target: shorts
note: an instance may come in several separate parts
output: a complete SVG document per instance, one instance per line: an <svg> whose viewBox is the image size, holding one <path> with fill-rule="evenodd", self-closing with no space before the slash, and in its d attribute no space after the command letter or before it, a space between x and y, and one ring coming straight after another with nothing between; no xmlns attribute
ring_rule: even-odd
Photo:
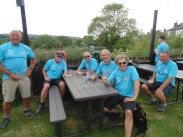
<svg viewBox="0 0 183 137"><path fill-rule="evenodd" d="M151 87L148 83L146 85L148 86L149 90L154 91L152 90L157 90L163 83L155 81ZM173 87L170 83L163 91L163 92L165 95L169 93L173 90L174 86Z"/></svg>
<svg viewBox="0 0 183 137"><path fill-rule="evenodd" d="M53 79L49 81L47 81L44 79L43 85L46 83L50 84L50 86L53 85L55 85L59 87L59 83L64 80L61 78L57 78L59 79Z"/></svg>
<svg viewBox="0 0 183 137"><path fill-rule="evenodd" d="M116 96L109 97L105 102L104 105L105 109L106 108L110 110L111 110L118 104L120 104L122 108L123 112L124 111L127 109L131 110L133 112L135 109L135 101L133 102L125 102L127 103L123 102L126 97L127 99L127 97L119 95Z"/></svg>
<svg viewBox="0 0 183 137"><path fill-rule="evenodd" d="M2 92L3 96L5 102L13 102L15 99L16 91L17 87L19 88L21 95L22 98L29 98L31 95L30 91L31 83L29 77L25 76L21 76L19 80L15 81L17 80L7 79L3 80L2 88Z"/></svg>

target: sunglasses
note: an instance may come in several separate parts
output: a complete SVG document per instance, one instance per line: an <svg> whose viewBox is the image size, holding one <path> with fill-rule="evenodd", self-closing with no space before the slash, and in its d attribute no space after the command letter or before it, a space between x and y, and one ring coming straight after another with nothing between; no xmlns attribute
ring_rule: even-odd
<svg viewBox="0 0 183 137"><path fill-rule="evenodd" d="M63 58L62 57L62 56L57 55L57 57Z"/></svg>
<svg viewBox="0 0 183 137"><path fill-rule="evenodd" d="M87 58L88 57L89 58L91 56L86 56L83 58Z"/></svg>
<svg viewBox="0 0 183 137"><path fill-rule="evenodd" d="M117 64L121 65L124 64L125 66L126 62L122 62Z"/></svg>

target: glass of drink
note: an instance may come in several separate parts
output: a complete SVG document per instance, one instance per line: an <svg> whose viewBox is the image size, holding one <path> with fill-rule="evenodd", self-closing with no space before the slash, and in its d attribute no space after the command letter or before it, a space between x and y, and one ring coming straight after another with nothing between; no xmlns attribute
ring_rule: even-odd
<svg viewBox="0 0 183 137"><path fill-rule="evenodd" d="M22 72L17 72L16 75L16 77L20 78L20 77L24 75L24 73Z"/></svg>
<svg viewBox="0 0 183 137"><path fill-rule="evenodd" d="M79 83L82 83L82 72L78 72L78 77Z"/></svg>
<svg viewBox="0 0 183 137"><path fill-rule="evenodd" d="M152 76L150 76L148 81L150 86L153 86L153 83Z"/></svg>
<svg viewBox="0 0 183 137"><path fill-rule="evenodd" d="M73 75L70 73L72 73L72 69L69 69L68 72L69 77Z"/></svg>
<svg viewBox="0 0 183 137"><path fill-rule="evenodd" d="M94 81L95 79L95 74L96 73L92 72L90 77L91 81Z"/></svg>
<svg viewBox="0 0 183 137"><path fill-rule="evenodd" d="M83 86L86 87L87 87L87 83L88 79L86 76L83 80Z"/></svg>
<svg viewBox="0 0 183 137"><path fill-rule="evenodd" d="M88 71L87 70L86 75L86 76L89 81L90 77L90 72Z"/></svg>

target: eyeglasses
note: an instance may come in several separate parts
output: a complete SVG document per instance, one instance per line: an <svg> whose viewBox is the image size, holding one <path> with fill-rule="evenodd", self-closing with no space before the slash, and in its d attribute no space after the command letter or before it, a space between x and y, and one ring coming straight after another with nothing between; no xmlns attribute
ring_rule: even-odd
<svg viewBox="0 0 183 137"><path fill-rule="evenodd" d="M62 57L62 56L57 55L57 57L63 58Z"/></svg>
<svg viewBox="0 0 183 137"><path fill-rule="evenodd" d="M88 57L89 58L91 56L86 56L83 58L87 58Z"/></svg>
<svg viewBox="0 0 183 137"><path fill-rule="evenodd" d="M117 64L121 65L124 64L125 66L126 62L122 62Z"/></svg>

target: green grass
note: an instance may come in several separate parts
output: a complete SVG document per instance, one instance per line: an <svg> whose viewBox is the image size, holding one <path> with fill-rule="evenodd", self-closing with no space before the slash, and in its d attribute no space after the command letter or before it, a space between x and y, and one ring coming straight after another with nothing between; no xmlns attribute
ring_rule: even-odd
<svg viewBox="0 0 183 137"><path fill-rule="evenodd" d="M11 121L6 129L0 131L0 136L7 137L23 137L27 136L32 137L32 136L41 137L46 136L51 137L56 136L55 128L55 124L50 124L49 119L49 103L47 98L45 105L45 109L38 115L32 119L31 119L23 114L23 105L22 100L19 96L13 103L10 116L11 116ZM182 137L183 135L182 128L183 130L183 124L182 122L183 118L183 114L182 103L180 103L168 106L166 110L163 113L157 112L158 105L149 106L144 104L145 101L149 99L141 90L140 92L137 101L140 101L143 108L147 115L148 126L148 130L145 137ZM66 112L67 120L61 124L62 133L63 137L71 134L75 134L79 132L86 131L86 101L77 102L72 99L71 95L67 92L65 99L67 104L68 105L64 107ZM110 136L117 137L123 137L125 133L124 126L115 127L101 132L98 129L98 119L92 121L92 133L84 136L89 137L112 137ZM31 108L34 113L40 101L39 97L31 97ZM108 115L105 114L104 121L104 125L112 125L108 121ZM94 102L94 113L98 111L97 107L99 106L98 102ZM0 122L3 117L3 110L1 105L0 107ZM171 93L168 98L175 99L175 93ZM133 127L132 136L134 136L137 128ZM123 117L121 116L117 122L122 122ZM122 112L120 106L116 108ZM167 99L167 102L171 100Z"/></svg>

